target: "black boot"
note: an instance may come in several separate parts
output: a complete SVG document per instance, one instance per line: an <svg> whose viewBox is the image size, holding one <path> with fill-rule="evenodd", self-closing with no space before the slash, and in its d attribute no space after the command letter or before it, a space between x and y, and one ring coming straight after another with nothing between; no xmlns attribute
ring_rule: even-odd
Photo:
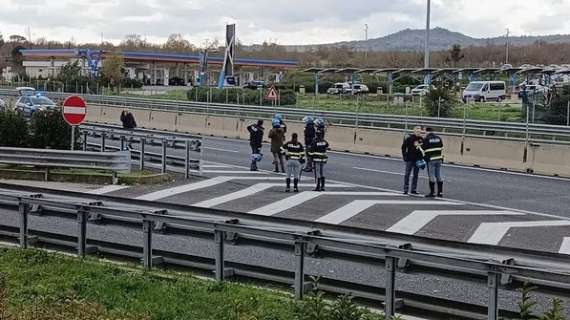
<svg viewBox="0 0 570 320"><path fill-rule="evenodd" d="M315 189L312 191L321 191L321 181L318 177L316 180L317 184Z"/></svg>
<svg viewBox="0 0 570 320"><path fill-rule="evenodd" d="M292 179L288 178L286 180L286 188L285 192L290 192L290 188L291 180Z"/></svg>
<svg viewBox="0 0 570 320"><path fill-rule="evenodd" d="M436 184L438 184L438 192L437 196L439 197L443 197L443 181L440 181Z"/></svg>
<svg viewBox="0 0 570 320"><path fill-rule="evenodd" d="M250 169L250 171L258 171L257 165L255 161L254 160L251 164Z"/></svg>
<svg viewBox="0 0 570 320"><path fill-rule="evenodd" d="M298 185L298 181L299 181L298 179L294 179L294 191L295 193L299 192Z"/></svg>
<svg viewBox="0 0 570 320"><path fill-rule="evenodd" d="M429 182L430 193L427 195L426 196L427 198L431 198L435 197L435 183L433 182Z"/></svg>
<svg viewBox="0 0 570 320"><path fill-rule="evenodd" d="M321 180L321 186L320 191L323 191L324 193L325 189L325 178L324 177L320 178Z"/></svg>
<svg viewBox="0 0 570 320"><path fill-rule="evenodd" d="M274 171L272 172L279 173L279 167L277 162L274 162Z"/></svg>

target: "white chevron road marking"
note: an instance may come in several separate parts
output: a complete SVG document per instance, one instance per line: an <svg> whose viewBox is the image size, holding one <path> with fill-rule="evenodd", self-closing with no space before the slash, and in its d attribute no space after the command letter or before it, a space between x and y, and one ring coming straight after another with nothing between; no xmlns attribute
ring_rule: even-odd
<svg viewBox="0 0 570 320"><path fill-rule="evenodd" d="M563 240L562 244L560 248L559 253L563 254L567 254L570 255L570 237L565 237Z"/></svg>
<svg viewBox="0 0 570 320"><path fill-rule="evenodd" d="M570 221L558 220L548 220L544 221L515 222L486 223L482 223L467 242L494 245L500 244L499 243L509 231L512 228L548 227L565 226L570 226Z"/></svg>

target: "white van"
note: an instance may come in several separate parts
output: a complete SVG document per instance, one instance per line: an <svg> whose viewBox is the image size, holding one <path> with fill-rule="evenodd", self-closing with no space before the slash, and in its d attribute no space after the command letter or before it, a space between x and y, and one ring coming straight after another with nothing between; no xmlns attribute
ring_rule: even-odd
<svg viewBox="0 0 570 320"><path fill-rule="evenodd" d="M473 101L484 102L492 100L499 102L506 98L506 85L504 81L474 81L470 82L463 92L463 96L462 97L464 102Z"/></svg>

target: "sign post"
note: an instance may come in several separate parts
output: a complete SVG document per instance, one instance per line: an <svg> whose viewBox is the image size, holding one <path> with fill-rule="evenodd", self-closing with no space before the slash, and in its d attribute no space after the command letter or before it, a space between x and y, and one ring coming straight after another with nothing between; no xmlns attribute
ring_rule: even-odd
<svg viewBox="0 0 570 320"><path fill-rule="evenodd" d="M63 110L62 114L64 119L71 127L71 150L74 150L75 134L75 127L79 125L84 122L87 113L86 104L82 98L78 96L69 96L63 103Z"/></svg>

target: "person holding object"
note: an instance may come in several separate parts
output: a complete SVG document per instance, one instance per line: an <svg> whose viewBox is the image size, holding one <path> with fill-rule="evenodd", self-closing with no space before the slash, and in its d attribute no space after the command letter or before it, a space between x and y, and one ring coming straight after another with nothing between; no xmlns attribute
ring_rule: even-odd
<svg viewBox="0 0 570 320"><path fill-rule="evenodd" d="M247 129L250 134L250 146L252 151L250 171L258 171L257 162L261 161L262 157L261 150L263 141L264 131L263 124L263 120L258 120L256 124L253 124L247 127Z"/></svg>
<svg viewBox="0 0 570 320"><path fill-rule="evenodd" d="M274 163L274 172L277 173L279 172L279 164L281 168L281 172L285 173L285 169L282 151L282 147L285 141L285 134L284 130L281 126L281 123L279 119L274 118L272 122L272 128L269 132L268 136L271 141L271 152L274 158L273 165Z"/></svg>
<svg viewBox="0 0 570 320"><path fill-rule="evenodd" d="M417 189L417 185L419 174L420 167L416 166L418 161L423 160L423 156L421 148L423 141L421 136L422 132L422 128L420 126L416 126L412 135L405 139L401 147L403 159L405 163L404 188L403 193L408 195L409 189L409 184L410 176L413 172L412 184L411 189L411 194L418 195Z"/></svg>
<svg viewBox="0 0 570 320"><path fill-rule="evenodd" d="M427 162L427 169L429 180L430 193L425 197L431 198L435 197L435 186L437 182L437 197L443 197L443 179L441 173L441 168L444 160L443 153L444 146L443 145L443 140L439 136L434 133L432 128L426 128L427 135L424 140L422 147L425 155L425 159Z"/></svg>
<svg viewBox="0 0 570 320"><path fill-rule="evenodd" d="M327 162L328 158L327 151L329 148L329 144L324 138L324 133L323 131L317 132L316 139L310 149L309 154L312 158L314 163L314 170L316 185L314 191L325 191L325 176L324 167Z"/></svg>
<svg viewBox="0 0 570 320"><path fill-rule="evenodd" d="M298 187L298 183L300 179L302 165L304 161L304 148L302 144L298 141L298 137L297 133L293 133L291 137L291 141L287 142L283 147L285 151L287 163L286 192L290 192L291 178L293 178L294 192L299 192Z"/></svg>
<svg viewBox="0 0 570 320"><path fill-rule="evenodd" d="M305 124L304 135L305 145L307 148L307 163L305 167L304 172L312 172L313 170L313 163L312 159L308 153L309 149L309 148L313 143L315 139L316 132L313 118L311 116L307 116L303 118L303 120Z"/></svg>

